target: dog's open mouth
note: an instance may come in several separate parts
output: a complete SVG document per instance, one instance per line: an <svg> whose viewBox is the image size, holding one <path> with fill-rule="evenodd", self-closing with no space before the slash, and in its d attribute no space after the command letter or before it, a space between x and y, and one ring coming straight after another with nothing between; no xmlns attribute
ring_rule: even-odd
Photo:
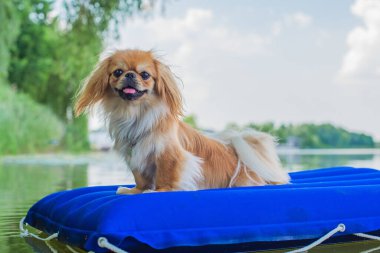
<svg viewBox="0 0 380 253"><path fill-rule="evenodd" d="M143 96L147 91L148 90L143 90L141 91L131 86L128 86L122 89L117 89L118 92L120 97L124 99L131 100L135 100Z"/></svg>

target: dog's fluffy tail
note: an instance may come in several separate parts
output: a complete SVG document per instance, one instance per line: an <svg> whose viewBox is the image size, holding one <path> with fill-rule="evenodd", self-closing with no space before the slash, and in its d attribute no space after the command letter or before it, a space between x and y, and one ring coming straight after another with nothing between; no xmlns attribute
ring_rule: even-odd
<svg viewBox="0 0 380 253"><path fill-rule="evenodd" d="M267 183L272 184L284 184L289 182L289 176L282 167L276 151L276 141L274 137L265 133L253 130L246 130L242 132L228 131L223 133L220 137L227 144L232 145L236 152L240 161L244 163L247 167L255 173Z"/></svg>

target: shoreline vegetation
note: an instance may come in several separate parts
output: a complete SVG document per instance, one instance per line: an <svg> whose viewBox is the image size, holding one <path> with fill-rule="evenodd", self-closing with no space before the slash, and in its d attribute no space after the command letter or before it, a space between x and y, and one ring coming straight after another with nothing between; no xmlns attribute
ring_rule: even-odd
<svg viewBox="0 0 380 253"><path fill-rule="evenodd" d="M370 135L359 132L350 131L342 127L334 125L330 123L316 124L312 123L294 124L276 124L272 122L267 122L263 123L250 123L240 126L235 123L228 123L225 128L225 130L234 130L253 129L268 133L276 137L278 141L280 148L307 149L369 149L380 148L380 143L376 143L373 137ZM195 115L190 115L184 119L184 121L195 128L199 129Z"/></svg>
<svg viewBox="0 0 380 253"><path fill-rule="evenodd" d="M242 128L250 128L269 133L276 137L280 146L304 149L328 149L332 148L336 149L349 148L353 149L358 148L376 148L377 144L372 136L359 132L348 131L348 130L342 127L334 125L330 123L316 124L312 123L294 124L283 124L277 125L272 122L261 123L263 124L249 123ZM226 128L229 129L241 129L234 124L228 124Z"/></svg>
<svg viewBox="0 0 380 253"><path fill-rule="evenodd" d="M27 94L17 93L5 85L0 84L0 155L5 154L11 154L30 153L51 151L57 146L63 135L64 129L64 124L50 109L33 101Z"/></svg>

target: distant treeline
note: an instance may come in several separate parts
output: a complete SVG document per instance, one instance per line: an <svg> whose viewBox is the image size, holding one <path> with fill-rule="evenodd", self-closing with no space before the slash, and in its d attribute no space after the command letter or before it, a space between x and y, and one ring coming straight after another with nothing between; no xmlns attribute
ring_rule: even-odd
<svg viewBox="0 0 380 253"><path fill-rule="evenodd" d="M287 145L302 148L374 148L376 144L372 136L361 133L349 131L341 127L335 126L331 124L286 124L276 125L271 122L260 124L250 123L242 128L251 128L270 133L278 138L279 143L283 145ZM230 124L225 128L232 129L240 128L236 124Z"/></svg>
<svg viewBox="0 0 380 253"><path fill-rule="evenodd" d="M230 123L226 125L225 130L241 130L250 128L269 133L277 138L280 145L301 148L375 148L380 148L380 144L375 142L372 136L365 134L356 132L352 132L340 127L329 124L314 124L310 123L304 124L285 124L277 125L271 122L261 123L263 124L252 123L242 126L240 126L235 123ZM186 123L196 128L200 129L197 123L196 115L189 115L183 119Z"/></svg>

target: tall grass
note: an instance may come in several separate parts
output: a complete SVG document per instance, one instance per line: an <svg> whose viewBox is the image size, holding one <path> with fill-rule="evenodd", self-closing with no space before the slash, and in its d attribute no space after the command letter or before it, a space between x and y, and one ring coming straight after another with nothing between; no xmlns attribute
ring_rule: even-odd
<svg viewBox="0 0 380 253"><path fill-rule="evenodd" d="M34 102L30 97L25 94L16 93L7 85L0 83L0 155L5 154L27 153L45 151L50 149L61 139L64 129L64 124L47 108Z"/></svg>

